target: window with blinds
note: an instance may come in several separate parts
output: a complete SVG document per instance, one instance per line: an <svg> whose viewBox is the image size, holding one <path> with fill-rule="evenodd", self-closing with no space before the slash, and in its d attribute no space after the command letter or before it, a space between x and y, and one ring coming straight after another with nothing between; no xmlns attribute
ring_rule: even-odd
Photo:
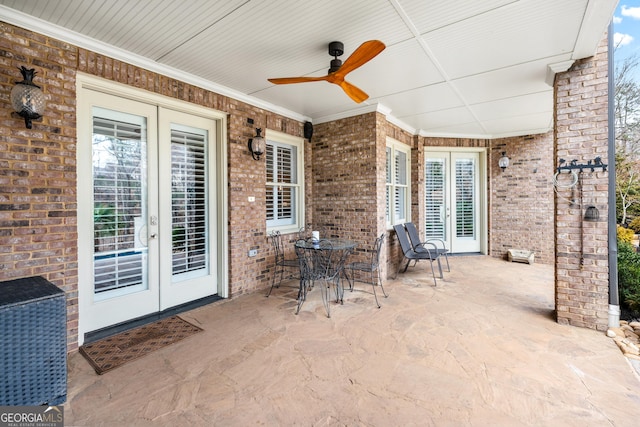
<svg viewBox="0 0 640 427"><path fill-rule="evenodd" d="M267 140L266 147L266 206L267 226L272 227L292 225L296 225L299 187L297 147L293 145Z"/></svg>
<svg viewBox="0 0 640 427"><path fill-rule="evenodd" d="M208 274L209 266L207 230L208 219L207 198L207 136L205 131L197 129L178 127L172 124L171 135L171 192L172 214L172 271L174 276L181 274L190 273L188 278Z"/></svg>
<svg viewBox="0 0 640 427"><path fill-rule="evenodd" d="M409 148L393 143L386 147L386 214L387 224L390 225L406 222L408 217L409 205Z"/></svg>
<svg viewBox="0 0 640 427"><path fill-rule="evenodd" d="M476 209L474 201L475 190L475 162L471 159L457 159L455 163L455 170L456 190L455 194L456 202L456 237L471 237L475 238L475 221Z"/></svg>
<svg viewBox="0 0 640 427"><path fill-rule="evenodd" d="M94 229L94 287L97 294L118 289L135 287L141 285L146 264L143 251L136 242L136 221L143 215L146 208L143 194L146 189L146 127L143 118L136 116L128 116L126 121L104 115L108 117L93 116L93 187L94 213L93 217Z"/></svg>
<svg viewBox="0 0 640 427"><path fill-rule="evenodd" d="M445 222L445 217L446 201L445 197L446 183L446 164L444 158L427 158L425 170L425 236L428 238L435 238L447 240Z"/></svg>

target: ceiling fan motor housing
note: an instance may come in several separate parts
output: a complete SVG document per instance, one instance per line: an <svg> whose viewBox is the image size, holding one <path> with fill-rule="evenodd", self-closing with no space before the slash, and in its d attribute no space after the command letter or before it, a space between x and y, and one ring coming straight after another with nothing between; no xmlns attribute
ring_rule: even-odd
<svg viewBox="0 0 640 427"><path fill-rule="evenodd" d="M344 51L344 46L342 42L335 41L330 43L329 44L328 51L331 56L335 56L333 60L331 60L330 67L327 73L332 73L337 71L342 65L342 61L336 57L343 55Z"/></svg>
<svg viewBox="0 0 640 427"><path fill-rule="evenodd" d="M331 66L328 71L330 73L336 72L342 65L342 61L339 59L333 59L335 60L331 60Z"/></svg>
<svg viewBox="0 0 640 427"><path fill-rule="evenodd" d="M344 53L344 46L342 42L336 41L334 41L330 43L329 42L329 46L328 50L330 55L335 57L340 56Z"/></svg>

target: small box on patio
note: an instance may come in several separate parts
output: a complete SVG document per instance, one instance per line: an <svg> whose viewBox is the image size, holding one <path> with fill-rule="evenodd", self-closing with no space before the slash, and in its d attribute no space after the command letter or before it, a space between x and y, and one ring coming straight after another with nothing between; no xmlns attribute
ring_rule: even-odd
<svg viewBox="0 0 640 427"><path fill-rule="evenodd" d="M67 393L66 323L66 299L63 291L42 277L31 277L0 282L0 406L15 406L58 405L65 402Z"/></svg>
<svg viewBox="0 0 640 427"><path fill-rule="evenodd" d="M508 249L508 260L511 262L520 262L524 263L533 264L534 262L534 252L532 251L516 249Z"/></svg>

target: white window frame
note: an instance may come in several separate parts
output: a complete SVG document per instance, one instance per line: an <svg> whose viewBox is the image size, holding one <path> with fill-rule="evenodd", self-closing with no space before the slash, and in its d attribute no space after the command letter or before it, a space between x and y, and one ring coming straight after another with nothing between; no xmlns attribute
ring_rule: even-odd
<svg viewBox="0 0 640 427"><path fill-rule="evenodd" d="M277 231L283 234L287 233L298 232L304 223L305 201L304 192L304 139L283 133L267 129L265 133L266 147L277 145L294 147L296 150L296 163L295 167L296 171L296 184L285 184L296 190L295 199L295 213L292 224L283 224L277 220L266 220L267 234ZM276 185L277 183L265 181L265 192L266 187ZM267 202L265 199L265 215L267 210Z"/></svg>
<svg viewBox="0 0 640 427"><path fill-rule="evenodd" d="M386 195L386 218L387 228L390 229L393 225L407 222L411 220L411 214L410 210L411 204L411 147L391 138L387 138L386 145ZM406 184L399 183L395 178L396 176L396 153L404 153L406 157L405 174L406 172L405 180ZM405 215L404 218L396 218L395 212L397 211L396 204L394 196L397 188L404 188L406 192L403 206Z"/></svg>

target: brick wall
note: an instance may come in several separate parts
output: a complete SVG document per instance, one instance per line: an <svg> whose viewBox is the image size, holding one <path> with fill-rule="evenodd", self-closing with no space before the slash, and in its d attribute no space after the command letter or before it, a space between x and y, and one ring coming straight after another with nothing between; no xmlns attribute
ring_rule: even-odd
<svg viewBox="0 0 640 427"><path fill-rule="evenodd" d="M489 217L490 256L505 258L509 249L519 249L530 250L535 253L535 263L553 264L555 260L554 233L554 201L553 178L555 170L553 161L554 155L553 133L492 140L489 160L489 172L490 190L489 209L491 213ZM503 171L498 166L498 160L501 156L504 151L510 159L510 166Z"/></svg>
<svg viewBox="0 0 640 427"><path fill-rule="evenodd" d="M604 330L608 327L608 220L607 216L608 186L608 172L588 172L579 174L578 183L572 188L559 188L556 204L556 301L557 319L559 323ZM557 75L555 83L556 109L556 131L555 138L557 159L574 160L584 164L598 156L607 164L608 148L608 98L607 40L606 35L594 57L578 61L566 72ZM583 218L587 204L599 208L600 222L584 222ZM568 176L559 176L558 180L564 187L570 182Z"/></svg>
<svg viewBox="0 0 640 427"><path fill-rule="evenodd" d="M553 133L546 134L488 140L480 139L421 137L418 152L418 173L413 175L412 183L418 183L417 199L412 201L412 217L424 222L424 194L420 191L424 185L424 147L461 148L486 148L488 153L487 159L488 219L488 255L499 258L505 258L509 249L525 249L535 251L536 262L547 264L554 264L554 240L553 229L554 213L553 180L554 167L553 160ZM510 167L503 172L498 166L498 160L504 150L510 159Z"/></svg>
<svg viewBox="0 0 640 427"><path fill-rule="evenodd" d="M303 124L221 95L1 22L3 36L0 40L0 186L0 280L37 275L44 276L66 292L68 304L68 349L77 348L78 293L76 209L76 157L75 74L79 71L228 113L227 134L229 205L229 273L230 297L266 288L270 285L273 256L265 231L265 164L252 159L246 144L258 126L302 137ZM502 256L512 242L535 249L541 263L553 258L553 249L550 245L549 207L550 181L555 162L550 163L548 134L491 141L416 137L391 124L378 112L316 125L312 144L305 144L306 221L324 227L331 235L352 237L364 248L385 230L385 141L388 136L412 146L412 214L415 221L423 221L423 146L489 147L488 179L490 216L489 247L491 256ZM607 317L606 221L584 225L584 239L576 239L581 214L558 199L556 252L558 321L601 329ZM586 160L598 155L606 159L606 60L602 51L592 60L582 61L557 79L557 156ZM39 71L35 81L42 86L47 98L46 116L26 131L22 118L12 114L8 101L10 90L20 77L17 67L24 65ZM601 218L606 216L606 178L596 173L583 179L583 191L600 210ZM399 254L395 238L389 235L382 262L393 275ZM513 164L504 174L496 167L499 151L507 151ZM258 249L259 257L247 258L248 249ZM257 199L251 204L247 200L250 195Z"/></svg>
<svg viewBox="0 0 640 427"><path fill-rule="evenodd" d="M370 257L367 250L371 248L373 241L384 232L386 241L380 256L381 274L383 278L395 275L401 252L393 233L386 232L386 142L387 136L413 147L416 137L388 122L382 113L368 113L362 115L316 125L312 147L313 160L311 164L313 181L312 190L314 195L313 215L315 225L326 230L333 236L349 238L359 242L353 259Z"/></svg>
<svg viewBox="0 0 640 427"><path fill-rule="evenodd" d="M77 48L0 22L0 129L0 232L0 281L33 276L42 276L66 292L67 301L67 323L69 348L76 346L78 322L76 202L76 165L75 92L75 65L77 61ZM41 87L47 99L46 112L42 119L33 122L32 130L26 129L23 119L12 111L9 96L15 82L23 80L18 70L20 66L36 69L35 83Z"/></svg>
<svg viewBox="0 0 640 427"><path fill-rule="evenodd" d="M313 200L312 215L314 228L318 228L327 235L354 240L359 243L353 256L364 259L370 255L367 251L379 235L385 231L384 205L380 210L379 200L384 200L385 180L385 149L380 147L378 131L380 125L377 112L315 125L312 147L312 162L306 166L311 169Z"/></svg>
<svg viewBox="0 0 640 427"><path fill-rule="evenodd" d="M265 198L265 162L253 160L247 149L247 140L255 134L254 128L262 127L302 137L304 124L174 79L4 23L0 23L0 155L0 281L41 274L66 292L68 311L68 350L76 350L78 338L78 299L76 197L76 124L75 106L76 92L75 75L80 71L131 86L228 113L227 132L229 203L228 217L229 221L229 293L231 297L270 286L273 252L266 235ZM23 80L17 68L23 65L37 70L35 82L43 88L47 101L44 118L34 122L32 130L25 129L23 119L12 112L9 95L15 81ZM247 250L258 249L259 257L247 258ZM255 203L247 203L248 195L256 198ZM305 157L308 161L310 153L306 150Z"/></svg>

